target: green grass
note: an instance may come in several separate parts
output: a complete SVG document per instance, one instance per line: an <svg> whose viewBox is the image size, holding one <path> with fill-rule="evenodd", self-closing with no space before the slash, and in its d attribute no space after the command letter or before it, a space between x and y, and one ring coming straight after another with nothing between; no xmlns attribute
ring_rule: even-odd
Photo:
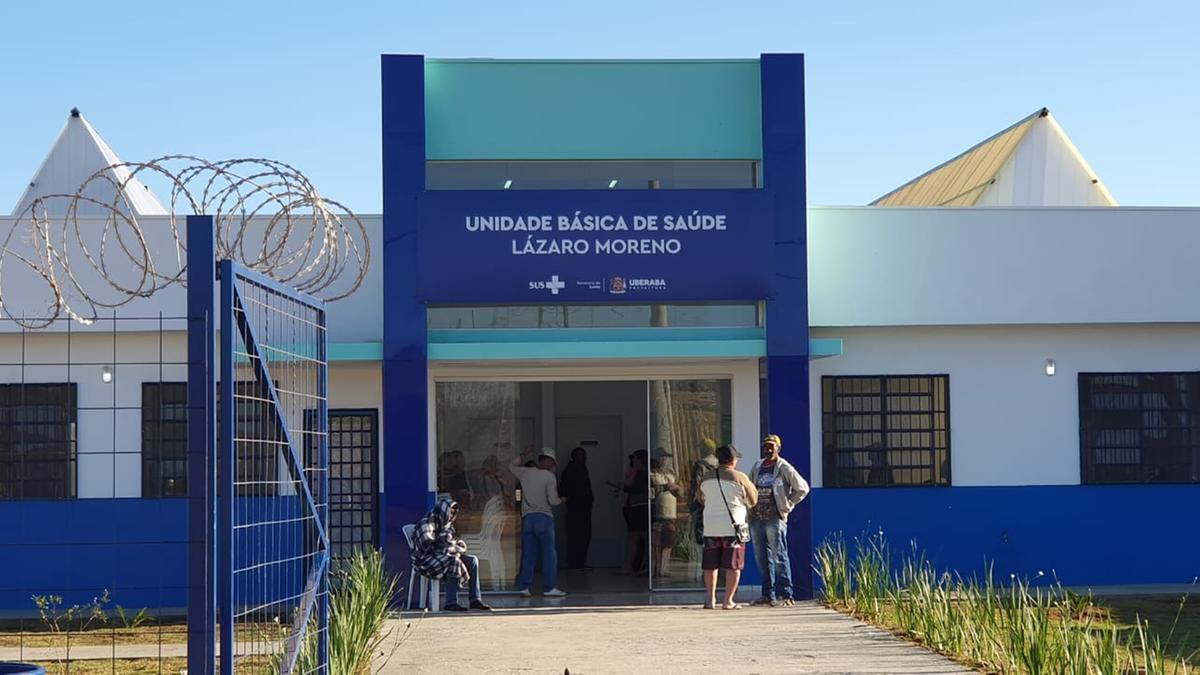
<svg viewBox="0 0 1200 675"><path fill-rule="evenodd" d="M181 644L187 641L186 626L179 624L174 625L150 625L131 629L107 627L94 628L82 631L55 632L42 625L31 625L19 630L0 630L0 647L20 647L33 648L52 647L65 649L68 645L72 647L83 646L132 645L159 644Z"/></svg>
<svg viewBox="0 0 1200 675"><path fill-rule="evenodd" d="M36 662L49 675L73 675L127 675L176 674L187 669L187 658L166 658L161 660L157 659L131 659L71 661L69 665L63 662Z"/></svg>
<svg viewBox="0 0 1200 675"><path fill-rule="evenodd" d="M1200 586L1196 593L1185 601L1175 596L1127 596L1100 598L1100 604L1108 610L1112 624L1125 629L1132 629L1139 618L1147 625L1147 629L1161 639L1164 650L1170 654L1180 654L1188 658L1193 665L1200 663Z"/></svg>
<svg viewBox="0 0 1200 675"><path fill-rule="evenodd" d="M1011 577L1005 585L995 583L990 569L980 578L968 578L937 571L915 545L905 554L894 556L881 532L846 543L840 535L829 538L818 547L816 568L826 603L985 672L1038 675L1053 673L1119 675L1142 673L1149 675L1186 675L1193 672L1200 632L1200 606L1177 598L1125 598L1102 600L1073 593L1056 583L1047 586L1041 572L1033 581Z"/></svg>

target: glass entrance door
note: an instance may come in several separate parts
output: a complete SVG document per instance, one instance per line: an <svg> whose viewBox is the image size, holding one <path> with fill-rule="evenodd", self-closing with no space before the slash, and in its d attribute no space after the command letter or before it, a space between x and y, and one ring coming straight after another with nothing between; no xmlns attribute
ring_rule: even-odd
<svg viewBox="0 0 1200 675"><path fill-rule="evenodd" d="M567 593L605 593L702 587L700 552L694 526L700 514L694 507L697 474L702 474L717 446L731 439L731 381L727 379L611 380L562 381L457 381L436 383L437 492L460 503L457 531L481 562L481 580L484 591L514 591L523 556L521 505L523 495L509 464L534 463L544 447L556 456L560 492L575 499L554 509L558 580Z"/></svg>
<svg viewBox="0 0 1200 675"><path fill-rule="evenodd" d="M715 448L732 440L731 381L722 379L686 380L649 380L647 389L648 405L650 463L648 492L651 499L649 530L651 589L702 588L700 524L702 520L702 508L696 498L700 480L716 466Z"/></svg>

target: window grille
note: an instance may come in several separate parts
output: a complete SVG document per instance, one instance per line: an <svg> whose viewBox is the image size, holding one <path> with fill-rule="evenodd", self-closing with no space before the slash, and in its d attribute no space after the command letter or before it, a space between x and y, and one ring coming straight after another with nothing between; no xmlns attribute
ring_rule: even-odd
<svg viewBox="0 0 1200 675"><path fill-rule="evenodd" d="M946 486L950 484L950 439L948 375L903 375L899 376L825 376L822 380L823 485L833 487Z"/></svg>
<svg viewBox="0 0 1200 675"><path fill-rule="evenodd" d="M187 384L183 382L144 382L142 386L142 443L142 496L147 497L187 497Z"/></svg>
<svg viewBox="0 0 1200 675"><path fill-rule="evenodd" d="M0 499L68 499L76 496L77 404L76 383L33 384L29 383L0 384Z"/></svg>
<svg viewBox="0 0 1200 675"><path fill-rule="evenodd" d="M1199 483L1200 477L1200 372L1163 372L1159 373L1079 373L1081 475L1084 484L1127 483Z"/></svg>

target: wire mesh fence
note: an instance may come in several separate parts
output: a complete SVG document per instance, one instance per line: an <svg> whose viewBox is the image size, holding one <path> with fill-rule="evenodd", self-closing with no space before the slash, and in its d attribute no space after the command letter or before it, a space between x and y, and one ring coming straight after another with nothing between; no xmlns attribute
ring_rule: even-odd
<svg viewBox="0 0 1200 675"><path fill-rule="evenodd" d="M0 661L35 662L51 673L177 672L186 667L186 440L186 376L186 319L167 315L124 316L113 313L85 326L59 317L32 331L16 320L0 319L0 562Z"/></svg>
<svg viewBox="0 0 1200 675"><path fill-rule="evenodd" d="M229 653L235 672L325 672L328 638L328 590L329 542L326 530L328 503L328 451L324 305L229 263L221 264L223 314L220 344L231 359L220 358L222 390L234 382L232 400L218 399L219 456L227 458L222 464L221 528L228 528L228 557L220 556L218 576L230 580L218 603L232 608L232 626L221 626L222 663Z"/></svg>

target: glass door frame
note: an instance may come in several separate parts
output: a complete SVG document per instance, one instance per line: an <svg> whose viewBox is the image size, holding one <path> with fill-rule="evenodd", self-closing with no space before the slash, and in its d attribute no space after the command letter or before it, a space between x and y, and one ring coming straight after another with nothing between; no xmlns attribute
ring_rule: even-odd
<svg viewBox="0 0 1200 675"><path fill-rule="evenodd" d="M575 361L569 363L510 361L479 361L446 363L430 362L427 379L428 483L430 491L437 491L437 384L445 382L583 382L640 381L645 383L645 403L647 426L646 449L649 454L653 449L651 382L660 381L691 381L722 380L729 381L731 433L735 444L756 447L759 435L760 413L759 386L760 375L759 358L740 359L704 359L658 363L583 363ZM702 589L702 582L699 586L656 587L653 565L647 564L646 591L651 592L688 592ZM648 558L652 557L651 539L653 535L651 509L647 509L646 536ZM648 494L650 489L649 461L646 468Z"/></svg>

